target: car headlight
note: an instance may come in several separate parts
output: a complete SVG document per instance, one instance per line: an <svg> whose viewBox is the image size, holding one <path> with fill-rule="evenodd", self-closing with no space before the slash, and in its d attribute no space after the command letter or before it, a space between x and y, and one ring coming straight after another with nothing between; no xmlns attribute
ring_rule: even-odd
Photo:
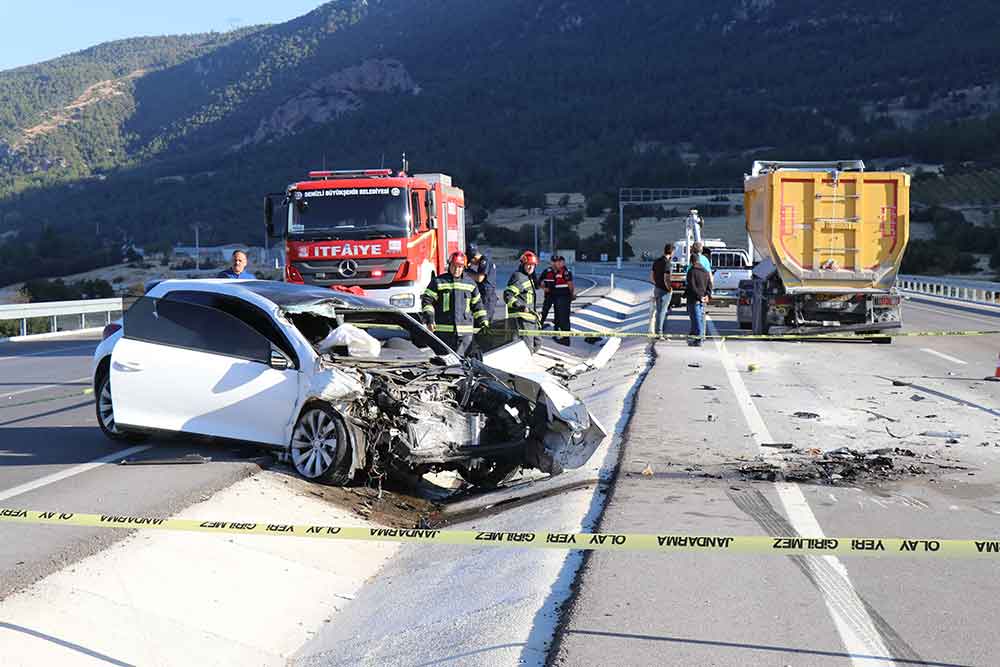
<svg viewBox="0 0 1000 667"><path fill-rule="evenodd" d="M415 302L415 298L413 294L402 294L391 296L389 300L390 305L400 308L409 308L414 306Z"/></svg>

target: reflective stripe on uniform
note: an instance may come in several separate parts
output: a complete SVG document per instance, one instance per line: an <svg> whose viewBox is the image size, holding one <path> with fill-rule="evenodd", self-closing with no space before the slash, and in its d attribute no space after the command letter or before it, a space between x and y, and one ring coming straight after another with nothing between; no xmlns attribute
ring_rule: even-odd
<svg viewBox="0 0 1000 667"><path fill-rule="evenodd" d="M437 286L439 291L448 291L457 290L471 292L476 289L476 284L469 284L458 282L452 282L440 281Z"/></svg>
<svg viewBox="0 0 1000 667"><path fill-rule="evenodd" d="M434 332L453 333L475 333L475 327L471 325L456 325L438 324L434 326Z"/></svg>

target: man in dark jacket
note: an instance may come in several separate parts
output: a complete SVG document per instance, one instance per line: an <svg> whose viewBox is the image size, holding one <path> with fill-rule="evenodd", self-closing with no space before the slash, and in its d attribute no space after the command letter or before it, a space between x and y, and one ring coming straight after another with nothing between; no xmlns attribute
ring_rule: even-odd
<svg viewBox="0 0 1000 667"><path fill-rule="evenodd" d="M543 301L540 319L540 324L544 327L546 322L548 313L552 307L554 294L553 290L556 272L555 266L555 258L553 256L551 265L541 272L540 276L535 276L543 291Z"/></svg>
<svg viewBox="0 0 1000 667"><path fill-rule="evenodd" d="M510 277L503 295L508 312L516 330L537 330L541 328L535 306L535 294L536 284L534 275L538 262L537 256L532 251L526 251L521 255L519 268ZM536 335L523 336L529 348L533 353L541 346L541 339ZM513 340L517 340L520 336L515 332Z"/></svg>
<svg viewBox="0 0 1000 667"><path fill-rule="evenodd" d="M467 264L466 254L455 251L449 258L448 273L433 278L422 296L422 315L425 323L447 344L461 356L465 356L471 345L475 331L488 325L486 311L482 304L477 284L464 275Z"/></svg>
<svg viewBox="0 0 1000 667"><path fill-rule="evenodd" d="M690 259L691 266L686 277L685 297L687 304L687 309L691 324L688 340L689 346L701 346L705 336L705 308L711 294L711 275L700 262L697 253L692 253Z"/></svg>
<svg viewBox="0 0 1000 667"><path fill-rule="evenodd" d="M565 259L561 256L556 256L552 258L554 264L551 290L555 316L555 330L570 332L571 303L575 298L575 288L572 271L565 266ZM555 342L565 345L570 345L569 337L555 338Z"/></svg>
<svg viewBox="0 0 1000 667"><path fill-rule="evenodd" d="M466 274L476 282L487 316L490 321L494 319L496 303L496 265L489 256L480 251L474 244L470 244L470 260Z"/></svg>

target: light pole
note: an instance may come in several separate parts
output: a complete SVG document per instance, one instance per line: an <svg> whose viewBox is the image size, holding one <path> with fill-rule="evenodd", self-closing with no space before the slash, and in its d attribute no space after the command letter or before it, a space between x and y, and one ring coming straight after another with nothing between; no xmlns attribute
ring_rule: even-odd
<svg viewBox="0 0 1000 667"><path fill-rule="evenodd" d="M619 251L617 259L617 268L621 269L623 258L623 229L624 207L624 203L622 203L620 197L619 210Z"/></svg>
<svg viewBox="0 0 1000 667"><path fill-rule="evenodd" d="M555 253L555 247L554 224L554 215L550 215L549 222L550 220L550 239L549 237L550 245L550 259Z"/></svg>

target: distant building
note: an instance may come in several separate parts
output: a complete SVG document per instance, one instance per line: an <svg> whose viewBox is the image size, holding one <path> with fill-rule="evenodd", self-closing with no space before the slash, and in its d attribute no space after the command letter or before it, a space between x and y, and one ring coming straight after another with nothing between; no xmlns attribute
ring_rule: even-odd
<svg viewBox="0 0 1000 667"><path fill-rule="evenodd" d="M578 207L584 207L586 204L586 197L581 193L562 193L556 192L554 193L545 193L545 203L547 207L563 206Z"/></svg>
<svg viewBox="0 0 1000 667"><path fill-rule="evenodd" d="M272 262L263 248L248 246L241 244L226 244L218 246L202 246L196 250L195 246L178 245L173 248L173 257L185 257L195 259L196 252L200 251L200 258L208 260L229 262L234 251L239 250L246 252L250 265L259 267Z"/></svg>

